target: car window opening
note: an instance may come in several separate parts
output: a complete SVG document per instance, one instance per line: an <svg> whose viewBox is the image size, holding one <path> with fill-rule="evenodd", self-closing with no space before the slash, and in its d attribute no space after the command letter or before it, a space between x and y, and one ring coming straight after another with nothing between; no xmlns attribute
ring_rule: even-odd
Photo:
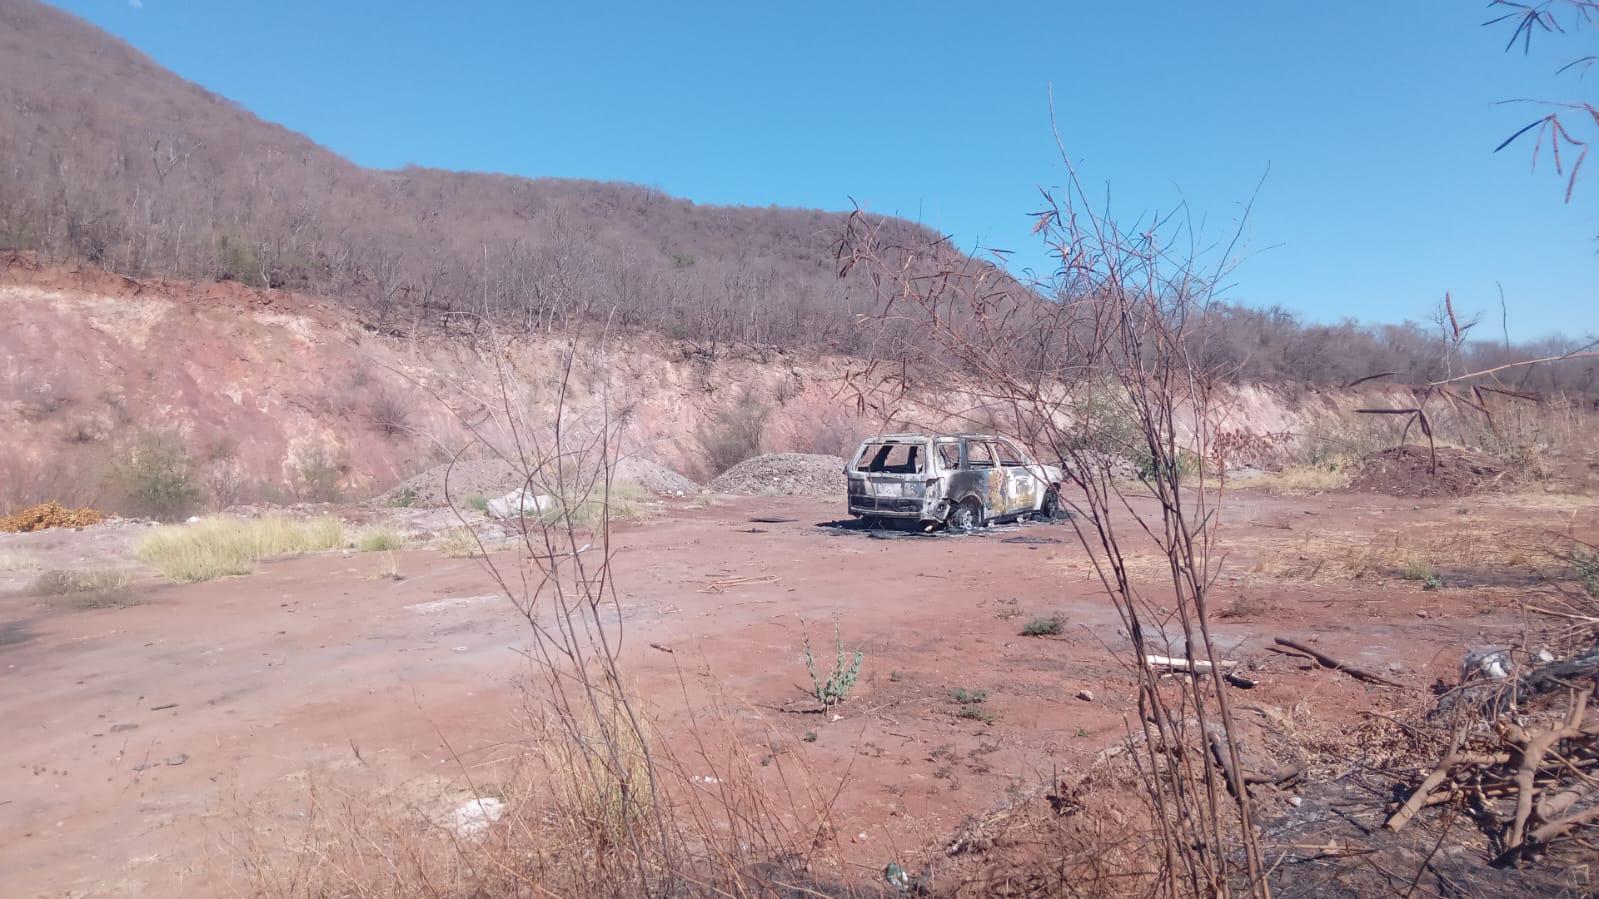
<svg viewBox="0 0 1599 899"><path fill-rule="evenodd" d="M974 441L969 441L967 445L967 457L969 468L990 468L994 467L993 453L987 443Z"/></svg>
<svg viewBox="0 0 1599 899"><path fill-rule="evenodd" d="M872 473L895 474L920 474L923 470L922 446L915 444L899 444L870 444L864 449L856 466L857 471Z"/></svg>

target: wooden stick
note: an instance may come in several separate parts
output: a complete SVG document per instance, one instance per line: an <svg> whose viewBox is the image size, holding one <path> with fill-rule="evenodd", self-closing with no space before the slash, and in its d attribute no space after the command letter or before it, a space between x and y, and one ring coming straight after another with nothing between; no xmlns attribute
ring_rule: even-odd
<svg viewBox="0 0 1599 899"><path fill-rule="evenodd" d="M1248 792L1244 781L1232 767L1230 757L1225 746L1218 735L1211 733L1209 737L1209 745L1213 756L1222 770L1228 788L1235 798L1247 798Z"/></svg>
<svg viewBox="0 0 1599 899"><path fill-rule="evenodd" d="M1341 662L1316 650L1295 641L1282 637L1276 637L1275 643L1300 652L1312 658L1321 666L1345 673L1360 680L1398 688L1406 688L1406 685L1390 680L1382 676L1358 667Z"/></svg>
<svg viewBox="0 0 1599 899"><path fill-rule="evenodd" d="M1247 785L1260 784L1279 785L1293 780L1301 776L1308 768L1308 764L1301 762L1297 762L1279 767L1271 772L1244 772L1243 781Z"/></svg>

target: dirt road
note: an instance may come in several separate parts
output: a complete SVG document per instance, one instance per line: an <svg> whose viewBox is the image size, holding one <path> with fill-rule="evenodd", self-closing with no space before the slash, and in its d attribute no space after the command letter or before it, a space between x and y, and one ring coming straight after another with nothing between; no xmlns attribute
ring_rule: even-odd
<svg viewBox="0 0 1599 899"><path fill-rule="evenodd" d="M527 630L478 562L417 549L399 554L400 581L378 579L372 556L320 555L265 564L254 576L201 584L140 586L138 606L92 611L60 610L12 596L0 600L0 712L9 738L0 743L0 879L9 895L210 895L230 873L238 833L267 834L293 826L313 782L395 790L442 807L459 794L463 767L486 763L519 734L517 683ZM848 782L833 810L861 864L876 866L948 834L964 817L1080 764L1125 732L1133 708L1115 652L1126 645L1115 612L1097 593L1070 524L1036 524L974 537L881 539L825 524L838 518L837 502L747 498L673 509L671 517L624 526L615 537L626 668L680 761L696 764L690 732L713 718L758 772L773 753L796 753L816 783ZM1454 679L1463 646L1504 639L1520 627L1497 588L1463 586L1431 591L1397 580L1285 579L1262 566L1336 532L1357 541L1461 514L1447 504L1344 496L1333 513L1324 500L1244 496L1227 511L1234 548L1215 596L1218 638L1225 654L1254 664L1252 702L1313 709L1332 723L1372 704L1377 689L1264 650L1275 635L1292 635L1421 689L1437 678ZM815 645L830 648L834 620L847 647L867 654L860 685L837 720L808 712L801 644L807 624ZM1028 619L1058 614L1068 623L1059 637L1020 637ZM988 691L982 716L960 719L951 690ZM1533 507L1500 512L1532 524L1558 512ZM707 586L731 578L760 579L713 593ZM1158 586L1158 564L1143 572Z"/></svg>

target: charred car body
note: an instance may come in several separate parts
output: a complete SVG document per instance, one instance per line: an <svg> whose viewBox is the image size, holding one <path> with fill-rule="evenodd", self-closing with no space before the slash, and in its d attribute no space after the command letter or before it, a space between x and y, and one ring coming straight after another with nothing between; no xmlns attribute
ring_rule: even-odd
<svg viewBox="0 0 1599 899"><path fill-rule="evenodd" d="M846 468L849 514L866 519L914 521L926 527L945 525L958 529L972 529L991 522L1020 519L1034 515L1053 516L1059 511L1060 469L1038 463L1012 440L995 435L969 434L940 436L921 434L892 434L865 439Z"/></svg>

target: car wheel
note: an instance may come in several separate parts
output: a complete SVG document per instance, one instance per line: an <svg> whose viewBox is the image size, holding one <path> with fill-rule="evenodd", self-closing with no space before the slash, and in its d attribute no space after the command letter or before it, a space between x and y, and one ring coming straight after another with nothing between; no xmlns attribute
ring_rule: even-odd
<svg viewBox="0 0 1599 899"><path fill-rule="evenodd" d="M1047 520L1053 520L1059 517L1062 509L1061 500L1057 489L1051 485L1046 491L1040 512L1041 517Z"/></svg>
<svg viewBox="0 0 1599 899"><path fill-rule="evenodd" d="M967 500L955 507L950 516L947 523L950 530L963 531L969 531L974 530L982 526L982 515L981 508L975 500Z"/></svg>

